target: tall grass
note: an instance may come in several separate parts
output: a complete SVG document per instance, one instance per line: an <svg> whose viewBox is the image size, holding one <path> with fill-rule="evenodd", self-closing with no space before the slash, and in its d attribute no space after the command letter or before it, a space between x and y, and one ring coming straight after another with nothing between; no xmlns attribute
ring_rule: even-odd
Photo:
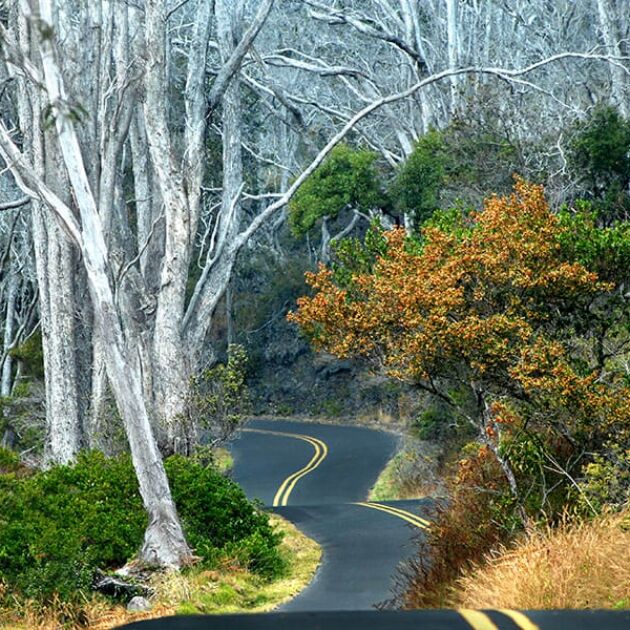
<svg viewBox="0 0 630 630"><path fill-rule="evenodd" d="M485 564L469 570L457 582L451 604L468 608L551 609L630 608L630 509L623 514L609 515L593 521L574 524L566 523L555 528L532 532L512 549L501 549L486 560Z"/></svg>
<svg viewBox="0 0 630 630"><path fill-rule="evenodd" d="M501 544L511 541L515 534L515 528L509 525L512 509L509 504L509 498L504 476L493 457L489 456L486 451L477 449L466 461L466 466L460 465L459 470L448 482L449 501L437 502L430 530L421 538L415 558L401 569L395 596L387 605L411 609L424 608L442 608L447 606L453 585L463 572Z"/></svg>

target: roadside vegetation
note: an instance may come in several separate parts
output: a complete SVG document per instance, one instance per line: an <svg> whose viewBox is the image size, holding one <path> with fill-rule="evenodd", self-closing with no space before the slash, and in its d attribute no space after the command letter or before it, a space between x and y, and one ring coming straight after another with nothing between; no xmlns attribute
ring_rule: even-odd
<svg viewBox="0 0 630 630"><path fill-rule="evenodd" d="M166 460L166 469L187 536L195 550L196 562L180 574L148 570L133 561L146 527L146 517L128 455L108 459L98 452L84 452L72 466L57 466L41 473L25 468L9 451L1 450L0 461L0 620L15 627L24 627L97 624L99 618L124 610L124 604L135 595L148 596L153 603L152 616L166 611L190 613L270 607L298 591L308 582L320 558L317 546L280 519L270 517L248 501L240 488L210 465L176 455ZM108 575L123 582L114 593L106 584ZM127 578L113 573L124 565L128 567Z"/></svg>
<svg viewBox="0 0 630 630"><path fill-rule="evenodd" d="M479 566L469 569L457 581L449 596L451 606L480 609L501 608L522 610L541 609L575 609L630 608L630 515L627 510L619 514L607 515L592 520L577 522L568 520L553 528L548 526L535 529L511 548L500 547Z"/></svg>
<svg viewBox="0 0 630 630"><path fill-rule="evenodd" d="M151 608L147 611L129 612L124 604L111 598L93 595L85 598L78 619L76 609L57 600L46 606L31 600L3 611L0 620L8 630L58 630L62 618L66 627L88 627L97 630L108 630L133 621L152 619L172 615L247 613L267 612L289 600L309 584L320 562L321 548L287 521L276 515L271 515L270 521L275 530L283 535L278 550L286 562L286 569L282 575L271 581L244 567L237 558L226 557L213 569L196 567L182 571L158 571L151 574L145 584L150 591Z"/></svg>
<svg viewBox="0 0 630 630"><path fill-rule="evenodd" d="M524 558L508 565L516 574L542 539L551 551L584 536L584 558L575 553L557 568L574 576L562 588L576 591L572 606L591 606L582 594L598 579L603 587L590 601L599 606L628 606L626 592L611 587L620 574L617 559L628 568L626 554L593 558L593 570L583 568L590 557L586 540L600 538L603 544L624 527L621 520L600 515L623 512L630 499L630 379L630 301L627 292L630 265L629 178L630 124L612 108L602 107L574 127L567 159L574 179L582 183L581 195L558 207L551 207L543 187L516 176L511 193L489 194L476 209L461 204L439 208L439 197L414 197L423 203L416 209L417 228L385 228L376 221L361 239L347 239L334 247L331 263L305 276L312 292L298 300L298 309L289 315L315 347L345 360L355 358L417 391L425 407L412 423L411 433L431 438L441 446L437 461L448 499L438 503L432 525L413 563L404 570L404 585L393 603L410 608L455 605L460 584L462 601L494 608L504 604L496 587L497 601L480 598L463 575L483 575L486 564L490 581L508 570L500 558ZM433 134L417 144L415 160L409 160L395 181L408 187L413 168L429 187L462 176L461 157L448 148L446 137ZM372 498L401 498L421 489L407 447L392 461L373 490ZM530 572L510 581L525 584L549 579L544 563L533 564ZM561 594L547 602L552 607L567 599ZM338 173L321 170L321 177L334 178ZM546 606L543 591L535 603ZM320 194L326 196L330 188L320 186Z"/></svg>
<svg viewBox="0 0 630 630"><path fill-rule="evenodd" d="M440 475L441 448L434 442L421 440L412 436L407 436L400 450L389 462L379 476L369 494L369 500L380 501L435 497L443 496L445 491Z"/></svg>

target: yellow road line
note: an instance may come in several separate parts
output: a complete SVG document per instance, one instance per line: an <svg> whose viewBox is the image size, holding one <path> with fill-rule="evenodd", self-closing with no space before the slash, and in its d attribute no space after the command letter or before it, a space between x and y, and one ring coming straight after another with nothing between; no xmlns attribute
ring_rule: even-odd
<svg viewBox="0 0 630 630"><path fill-rule="evenodd" d="M423 529L427 529L430 523L424 519L409 512L399 509L373 502L356 502L355 505L357 505L382 511L402 519L419 528Z"/></svg>
<svg viewBox="0 0 630 630"><path fill-rule="evenodd" d="M474 630L499 630L499 629L486 614L480 611L467 609L459 609L458 612Z"/></svg>
<svg viewBox="0 0 630 630"><path fill-rule="evenodd" d="M243 429L243 431L274 435L299 439L308 443L314 448L315 453L307 465L292 474L284 480L275 495L272 504L274 507L287 505L289 497L297 482L303 477L317 468L328 454L328 447L322 440L306 435L275 431L258 429Z"/></svg>
<svg viewBox="0 0 630 630"><path fill-rule="evenodd" d="M419 522L426 527L430 527L430 522L427 520L417 515L397 507L389 505L384 505L371 501L366 502L371 505L378 505L386 508L391 511L399 513L399 515L404 516L410 516Z"/></svg>
<svg viewBox="0 0 630 630"><path fill-rule="evenodd" d="M518 611L505 609L498 609L499 612L508 617L520 628L523 630L539 630L539 626L532 622L527 616L522 613Z"/></svg>

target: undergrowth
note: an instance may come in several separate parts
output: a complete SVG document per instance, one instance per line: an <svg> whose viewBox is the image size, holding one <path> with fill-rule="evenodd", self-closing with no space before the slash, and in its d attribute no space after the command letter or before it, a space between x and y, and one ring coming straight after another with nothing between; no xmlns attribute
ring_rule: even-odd
<svg viewBox="0 0 630 630"><path fill-rule="evenodd" d="M120 567L132 558L141 545L146 524L146 518L130 458L126 455L109 459L97 452L82 453L72 466L56 466L46 471L27 474L8 453L2 453L0 483L0 606L4 610L24 610L30 606L59 610L60 622L81 621L97 570L112 570ZM173 495L189 542L201 559L200 567L212 570L228 559L232 565L251 572L262 580L270 580L282 576L288 561L278 550L282 535L273 528L267 515L250 502L236 484L212 468L180 456L167 459L165 464Z"/></svg>
<svg viewBox="0 0 630 630"><path fill-rule="evenodd" d="M625 513L605 516L592 521L573 522L568 520L557 527L536 529L512 547L503 546L486 558L483 564L469 569L457 582L450 596L450 604L457 607L488 609L573 609L630 608L630 510Z"/></svg>
<svg viewBox="0 0 630 630"><path fill-rule="evenodd" d="M470 455L459 463L458 472L451 478L448 489L449 499L437 503L430 529L420 538L418 551L412 561L401 570L399 589L391 604L408 608L439 608L447 606L451 586L464 570L500 544L510 541L518 530L518 522L514 518L514 509L503 475L494 458L486 451L472 445Z"/></svg>
<svg viewBox="0 0 630 630"><path fill-rule="evenodd" d="M65 625L69 628L88 627L92 630L108 630L130 622L174 615L209 614L268 611L285 602L302 590L311 580L321 558L321 549L315 542L302 534L295 526L276 515L270 515L271 526L283 533L283 539L279 546L279 553L286 561L286 571L279 578L268 580L241 566L237 560L226 557L214 568L195 566L180 572L170 571L153 573L149 583L154 592L150 597L151 609L143 612L128 612L123 604L116 603L99 596L92 596L84 602L81 619L74 619ZM0 618L0 626L9 630L59 630L59 620L64 606L58 601L43 607L30 602L24 603L20 613L6 611L5 616Z"/></svg>

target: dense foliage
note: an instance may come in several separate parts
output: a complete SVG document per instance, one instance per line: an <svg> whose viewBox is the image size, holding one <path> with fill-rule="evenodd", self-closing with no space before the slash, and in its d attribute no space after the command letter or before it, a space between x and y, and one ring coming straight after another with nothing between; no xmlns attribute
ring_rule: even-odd
<svg viewBox="0 0 630 630"><path fill-rule="evenodd" d="M400 228L383 233L387 248L368 268L344 275L324 267L307 278L316 293L299 301L299 310L291 316L318 347L342 357L363 356L384 369L392 377L411 382L448 405L453 413L473 426L483 447L490 450L501 467L522 516L562 508L575 488L569 480L581 475L605 442L627 443L630 412L626 402L630 393L623 371L615 363L627 340L627 315L613 283L601 281L593 269L604 264L600 254L578 263L578 240L569 240L570 228L577 229L584 216L561 220L549 210L542 188L518 180L513 195L488 198L482 212L439 214L423 228L420 238L410 238ZM467 390L475 405L464 405L451 392ZM597 233L606 243L606 232Z"/></svg>
<svg viewBox="0 0 630 630"><path fill-rule="evenodd" d="M571 167L584 188L585 195L592 200L599 211L601 219L606 225L619 218L629 218L630 202L627 192L630 181L630 122L624 119L615 108L608 106L599 106L592 111L588 118L576 125L568 156Z"/></svg>
<svg viewBox="0 0 630 630"><path fill-rule="evenodd" d="M432 130L417 141L413 151L399 169L391 188L391 195L394 200L396 209L403 215L409 215L415 223L422 223L430 217L432 213L440 207L440 196L446 177L450 157L442 134L436 130Z"/></svg>
<svg viewBox="0 0 630 630"><path fill-rule="evenodd" d="M0 481L0 579L13 595L45 603L57 596L67 602L80 602L90 590L97 569L106 570L119 568L134 556L142 542L146 519L129 456L108 459L98 452L82 453L73 466L56 466L44 472L22 475L16 461L3 454ZM283 571L283 561L278 552L279 536L272 530L267 516L250 503L237 485L211 468L202 466L189 459L175 456L165 462L174 497L189 541L202 561L212 564L227 556L265 577L273 577Z"/></svg>
<svg viewBox="0 0 630 630"><path fill-rule="evenodd" d="M376 163L377 156L373 151L352 148L343 144L336 147L329 156L302 185L290 203L289 220L293 232L298 235L304 234L313 228L323 218L335 218L345 209L367 210L383 206L384 196L381 190Z"/></svg>

